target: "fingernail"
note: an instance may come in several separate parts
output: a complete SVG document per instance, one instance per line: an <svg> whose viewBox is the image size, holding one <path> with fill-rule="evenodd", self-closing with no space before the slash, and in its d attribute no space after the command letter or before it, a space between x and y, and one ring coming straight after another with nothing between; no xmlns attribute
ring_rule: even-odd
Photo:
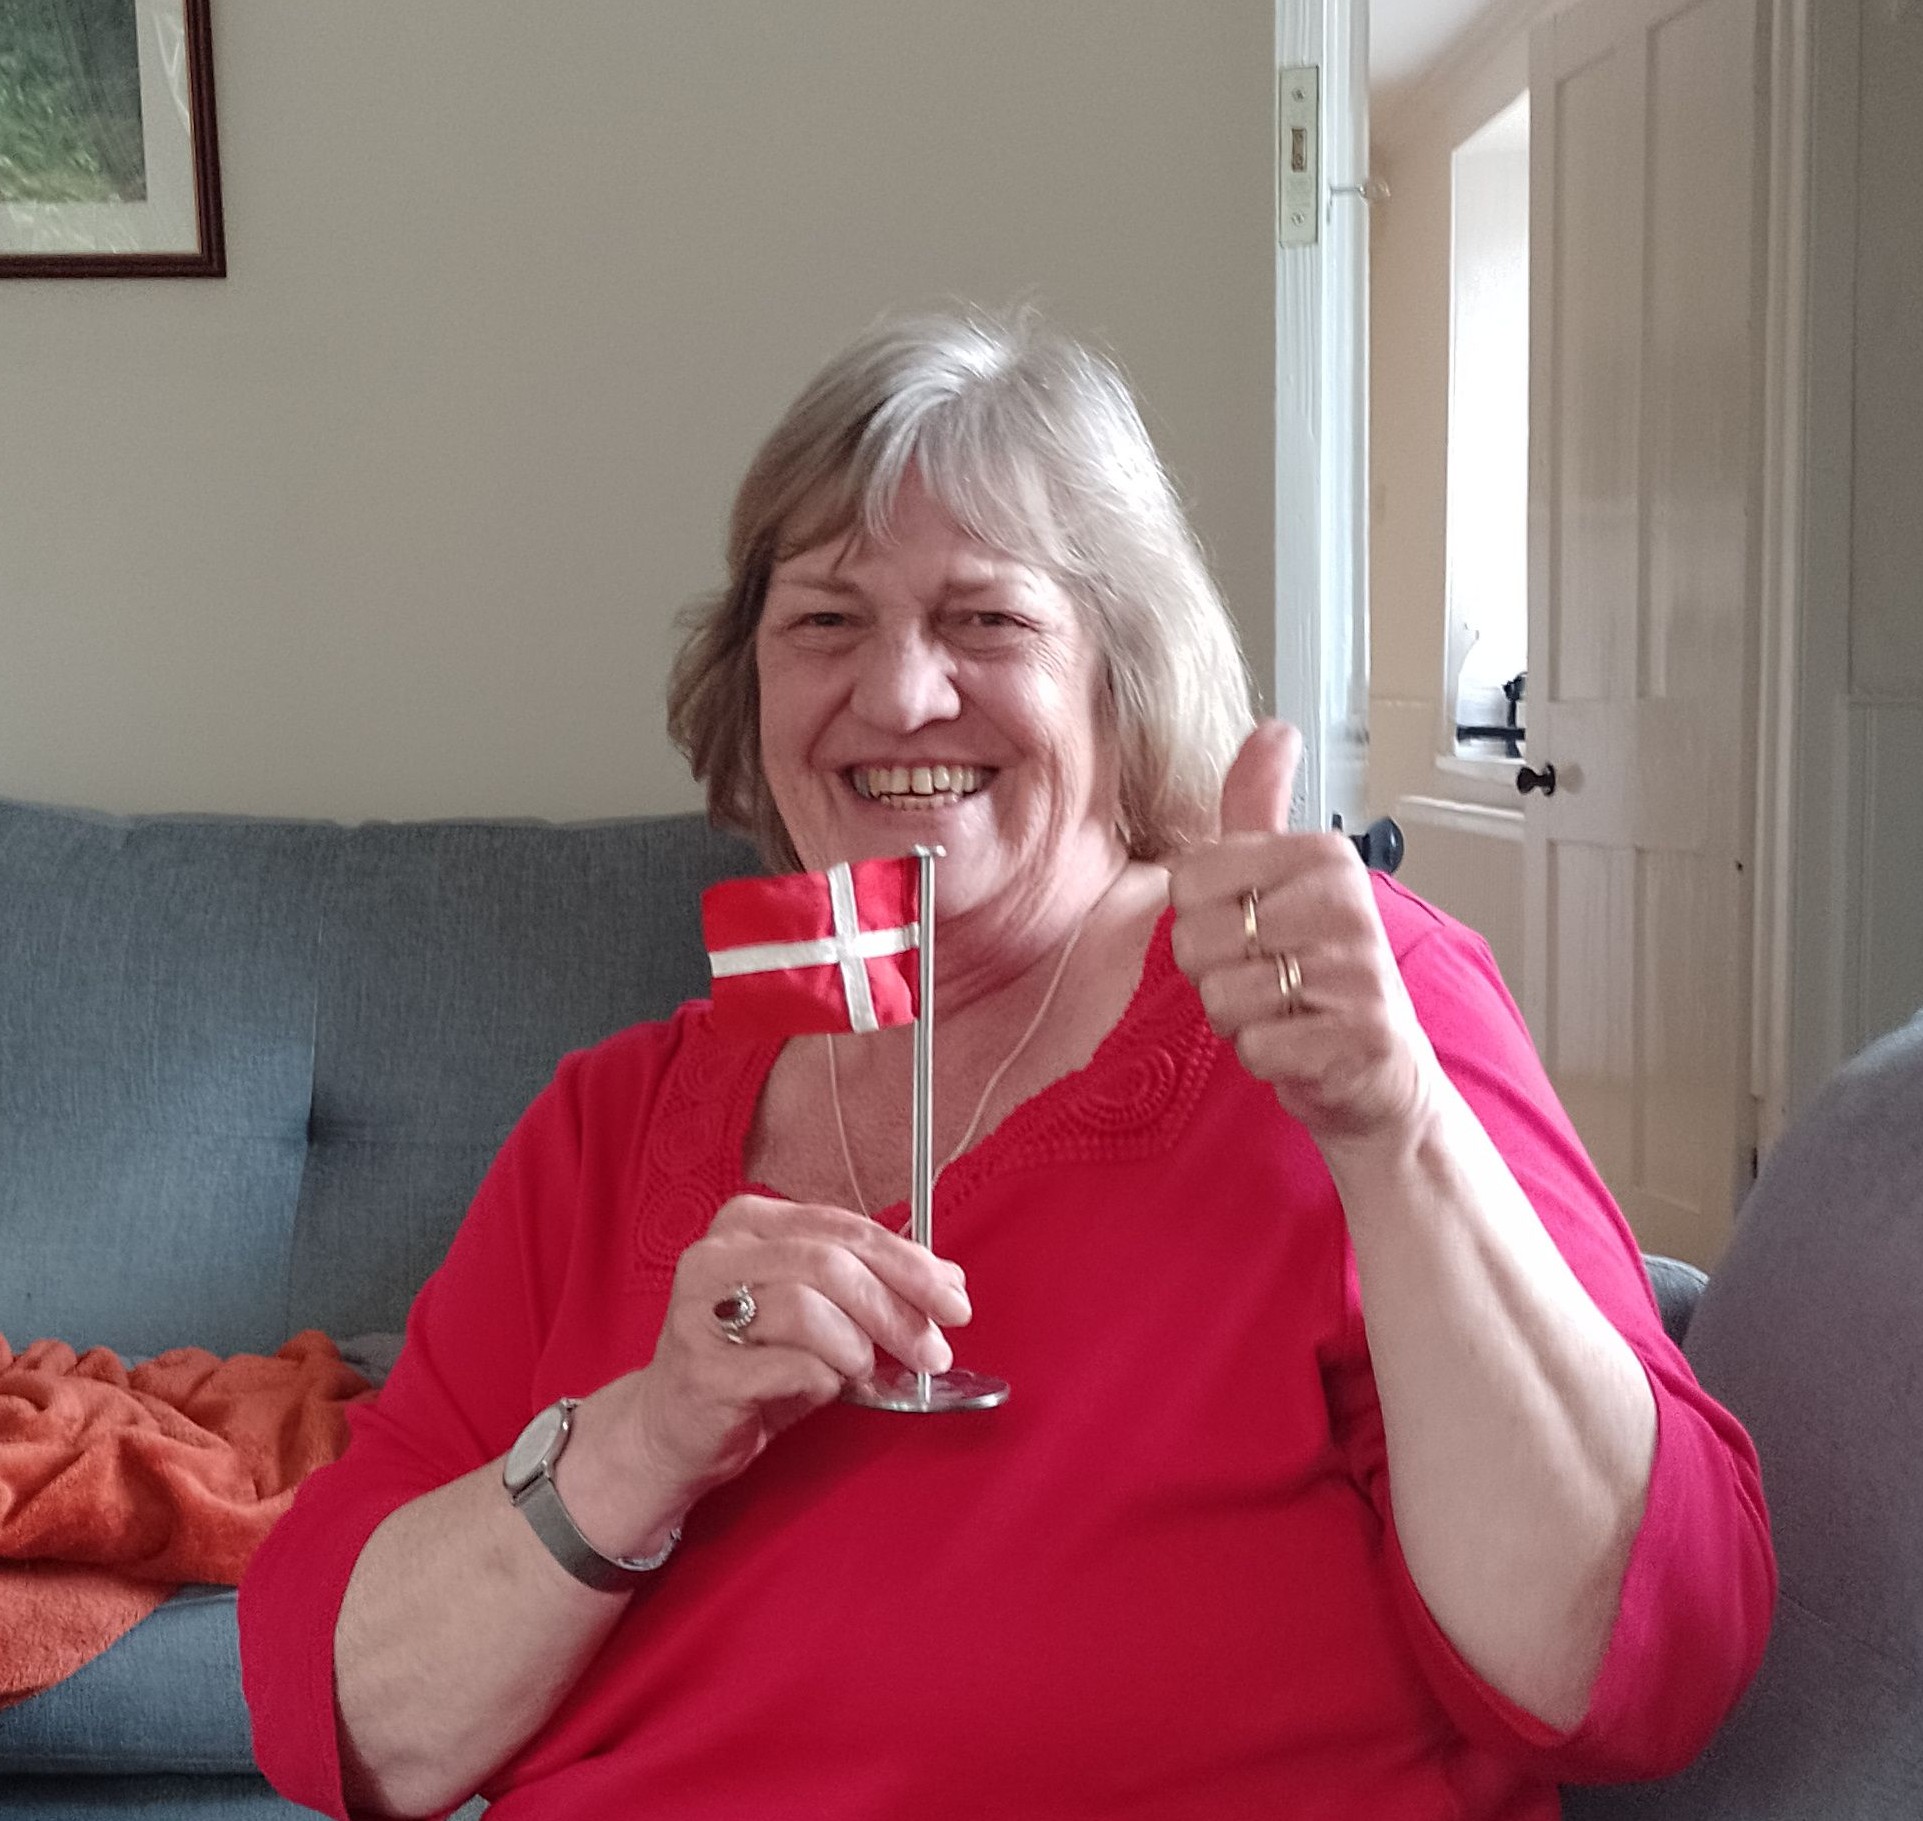
<svg viewBox="0 0 1923 1821"><path fill-rule="evenodd" d="M943 1319L950 1324L963 1324L972 1319L972 1304L964 1291L957 1287L942 1296Z"/></svg>
<svg viewBox="0 0 1923 1821"><path fill-rule="evenodd" d="M923 1358L927 1369L933 1372L946 1372L953 1363L954 1356L951 1347L944 1337L937 1332L925 1338L922 1347Z"/></svg>

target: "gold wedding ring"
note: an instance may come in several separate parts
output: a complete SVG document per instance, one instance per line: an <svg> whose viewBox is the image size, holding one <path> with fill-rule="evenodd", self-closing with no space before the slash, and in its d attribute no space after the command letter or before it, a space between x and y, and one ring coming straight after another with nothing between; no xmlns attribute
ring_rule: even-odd
<svg viewBox="0 0 1923 1821"><path fill-rule="evenodd" d="M1245 953L1248 959L1256 959L1264 953L1261 945L1257 919L1259 893L1252 888L1242 893L1240 899L1245 937Z"/></svg>
<svg viewBox="0 0 1923 1821"><path fill-rule="evenodd" d="M1274 956L1282 1015L1286 1017L1295 1015L1302 984L1301 966L1293 955L1283 951Z"/></svg>

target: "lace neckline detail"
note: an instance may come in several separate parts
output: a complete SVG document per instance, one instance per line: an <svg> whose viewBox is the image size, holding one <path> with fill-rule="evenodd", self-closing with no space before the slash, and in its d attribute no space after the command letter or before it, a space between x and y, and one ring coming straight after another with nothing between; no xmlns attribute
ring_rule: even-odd
<svg viewBox="0 0 1923 1821"><path fill-rule="evenodd" d="M1174 912L1165 910L1156 921L1133 995L1085 1065L1060 1077L1023 1102L943 1169L936 1182L938 1214L950 1218L996 1178L1026 1167L1075 1161L1124 1161L1161 1154L1176 1143L1225 1047L1210 1031L1198 997L1174 960L1170 936ZM783 1047L780 1040L745 1046L717 1040L709 1018L698 1014L660 1090L648 1128L636 1263L645 1273L671 1273L682 1250L701 1234L722 1202L742 1191L778 1195L781 1190L749 1180L744 1167L745 1146L766 1079ZM881 1222L906 1211L900 1201L873 1212Z"/></svg>

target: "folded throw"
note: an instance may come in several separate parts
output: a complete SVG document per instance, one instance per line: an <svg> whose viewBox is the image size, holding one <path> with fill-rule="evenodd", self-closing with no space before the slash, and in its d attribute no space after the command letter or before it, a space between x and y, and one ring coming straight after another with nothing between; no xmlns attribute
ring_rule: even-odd
<svg viewBox="0 0 1923 1821"><path fill-rule="evenodd" d="M339 1455L348 1441L344 1406L370 1390L325 1336L307 1330L268 1357L242 1354L224 1360L202 1349L173 1349L129 1370L113 1352L99 1347L79 1356L62 1341L36 1341L16 1356L0 1336L0 1706L19 1700L74 1673L186 1582L237 1583L253 1551L288 1505L305 1473Z"/></svg>

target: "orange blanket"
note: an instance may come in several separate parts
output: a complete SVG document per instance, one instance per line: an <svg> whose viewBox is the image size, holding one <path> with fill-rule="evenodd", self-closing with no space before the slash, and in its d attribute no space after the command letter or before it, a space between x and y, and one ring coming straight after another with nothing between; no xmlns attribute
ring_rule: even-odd
<svg viewBox="0 0 1923 1821"><path fill-rule="evenodd" d="M129 1370L104 1347L79 1356L61 1341L36 1341L17 1357L0 1336L0 1707L71 1675L187 1582L237 1583L249 1557L288 1505L303 1475L340 1454L347 1441L344 1405L370 1390L321 1333L307 1330L269 1357L241 1354L225 1360L201 1349L175 1349Z"/></svg>

